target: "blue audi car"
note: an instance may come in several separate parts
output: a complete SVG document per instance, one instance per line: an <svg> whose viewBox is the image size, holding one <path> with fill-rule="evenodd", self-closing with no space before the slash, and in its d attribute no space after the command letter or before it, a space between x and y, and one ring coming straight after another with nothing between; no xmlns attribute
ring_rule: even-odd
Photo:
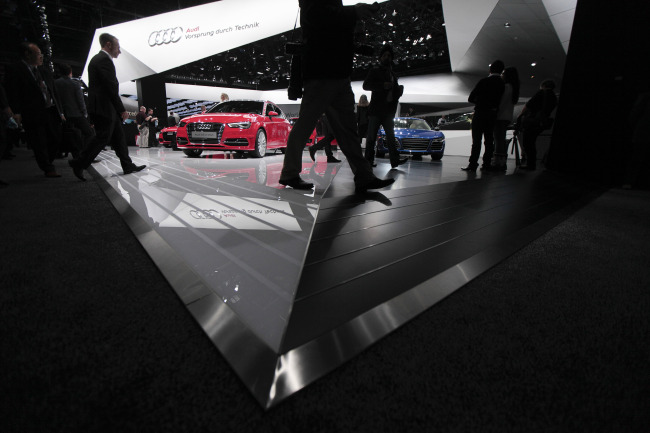
<svg viewBox="0 0 650 433"><path fill-rule="evenodd" d="M415 156L430 155L433 161L439 160L443 157L445 148L445 136L441 131L432 129L425 120L419 118L409 117L399 117L394 119L395 129L395 136L397 143L397 147L400 154L409 154ZM377 141L377 156L382 157L388 152L388 148L386 144L386 137L383 128L379 129Z"/></svg>

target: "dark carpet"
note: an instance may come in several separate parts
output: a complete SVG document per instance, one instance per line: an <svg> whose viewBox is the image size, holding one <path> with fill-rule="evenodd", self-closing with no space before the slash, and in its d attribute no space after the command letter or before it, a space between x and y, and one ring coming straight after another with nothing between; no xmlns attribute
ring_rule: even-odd
<svg viewBox="0 0 650 433"><path fill-rule="evenodd" d="M568 432L650 432L650 192L610 190L575 213L558 226L346 364L267 412L262 410L186 310L94 180L79 182L62 159L55 162L62 179L44 179L28 152L21 148L16 159L0 163L0 177L11 185L0 190L1 269L0 274L0 432Z"/></svg>

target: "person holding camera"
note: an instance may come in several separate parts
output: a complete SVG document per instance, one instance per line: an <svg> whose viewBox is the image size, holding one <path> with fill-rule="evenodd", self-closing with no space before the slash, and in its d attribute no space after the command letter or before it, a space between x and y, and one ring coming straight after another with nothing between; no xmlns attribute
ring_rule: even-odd
<svg viewBox="0 0 650 433"><path fill-rule="evenodd" d="M365 152L365 157L374 167L375 145L378 131L381 125L384 129L392 168L396 168L408 161L408 158L401 158L397 149L394 132L394 117L399 99L403 93L403 86L398 84L398 80L392 69L394 54L392 47L387 44L382 46L379 56L379 65L370 71L363 84L363 89L372 91L368 114L369 118Z"/></svg>
<svg viewBox="0 0 650 433"><path fill-rule="evenodd" d="M557 97L554 92L555 84L554 80L544 80L541 84L539 89L532 98L528 100L518 118L518 122L521 126L523 135L523 147L525 151L527 164L519 166L521 169L533 171L536 170L537 154L536 141L541 132L552 127L553 120L550 115L557 105Z"/></svg>
<svg viewBox="0 0 650 433"><path fill-rule="evenodd" d="M139 136L137 141L137 145L141 148L149 147L149 132L148 121L149 117L145 106L141 106L137 115L136 116L136 123L138 128Z"/></svg>
<svg viewBox="0 0 650 433"><path fill-rule="evenodd" d="M149 108L147 114L147 125L149 130L148 137L149 142L148 143L148 147L157 147L158 143L156 137L158 126L158 118L154 116L153 108Z"/></svg>
<svg viewBox="0 0 650 433"><path fill-rule="evenodd" d="M341 150L346 157L354 174L355 190L359 194L371 189L383 188L393 183L394 179L380 179L374 176L370 164L363 155L357 130L354 108L355 100L350 81L352 71L354 52L354 29L357 21L367 18L379 10L379 5L358 4L344 7L341 0L299 0L301 11L300 19L303 36L303 42L299 54L294 54L293 61L300 60L300 75L296 75L294 67L289 90L289 98L302 97L299 118L291 130L287 144L281 176L279 182L283 185L298 189L313 189L313 183L302 180L299 175L302 169L302 157L305 145L319 118L325 113L333 130Z"/></svg>

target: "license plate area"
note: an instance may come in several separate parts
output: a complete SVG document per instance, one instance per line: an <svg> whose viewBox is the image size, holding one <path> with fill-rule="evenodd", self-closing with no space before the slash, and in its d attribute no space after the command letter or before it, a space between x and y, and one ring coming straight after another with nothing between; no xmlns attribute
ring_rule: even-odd
<svg viewBox="0 0 650 433"><path fill-rule="evenodd" d="M194 139L216 139L217 137L217 131L192 131L191 134L191 138Z"/></svg>

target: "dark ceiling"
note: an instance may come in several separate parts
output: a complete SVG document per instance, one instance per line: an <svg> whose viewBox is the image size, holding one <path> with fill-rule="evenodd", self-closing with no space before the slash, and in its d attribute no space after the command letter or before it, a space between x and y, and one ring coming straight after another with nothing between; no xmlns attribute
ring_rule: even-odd
<svg viewBox="0 0 650 433"><path fill-rule="evenodd" d="M69 63L77 77L81 74L96 29L180 9L213 2L208 0L158 0L151 2L137 2L130 0L105 0L98 2L83 0L1 0L0 33L4 43L0 50L3 64L16 59L16 48L21 41L29 40L38 43L53 63ZM394 45L397 59L395 70L400 76L450 72L450 66L441 0L390 0L381 4L381 10L374 18L359 25L357 29L357 42L373 46L375 50L385 42ZM163 72L167 82L210 85L237 88L252 88L262 90L286 88L288 84L289 58L284 52L285 42L293 36L288 32ZM352 79L362 80L372 64L374 57L357 56Z"/></svg>

